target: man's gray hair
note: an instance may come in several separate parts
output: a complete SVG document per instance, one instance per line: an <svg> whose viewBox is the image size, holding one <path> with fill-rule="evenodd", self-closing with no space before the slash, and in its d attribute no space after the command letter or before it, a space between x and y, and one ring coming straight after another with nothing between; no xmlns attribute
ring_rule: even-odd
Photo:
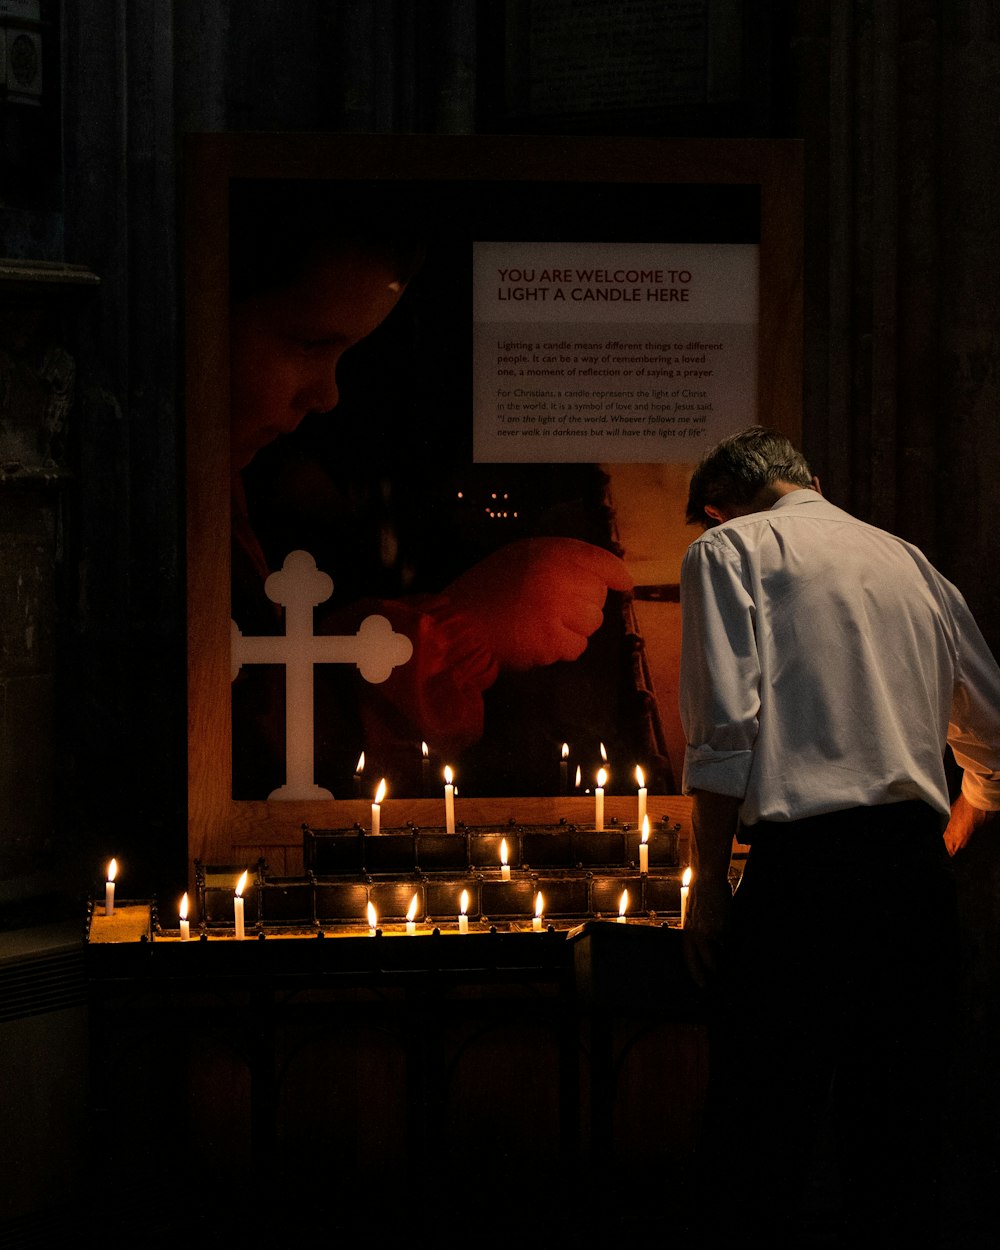
<svg viewBox="0 0 1000 1250"><path fill-rule="evenodd" d="M687 522L709 527L717 523L704 511L707 504L724 510L728 506L743 506L752 502L763 488L777 481L784 481L800 487L809 487L812 483L812 473L804 457L782 433L756 425L726 437L706 454L697 467L690 482L687 510Z"/></svg>

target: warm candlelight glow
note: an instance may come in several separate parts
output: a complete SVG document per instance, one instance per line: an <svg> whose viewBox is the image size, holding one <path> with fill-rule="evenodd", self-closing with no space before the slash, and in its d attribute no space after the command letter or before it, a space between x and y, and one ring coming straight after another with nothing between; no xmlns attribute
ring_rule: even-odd
<svg viewBox="0 0 1000 1250"><path fill-rule="evenodd" d="M108 864L106 885L105 886L105 915L110 916L114 914L115 885L115 877L117 873L117 861L113 857Z"/></svg>
<svg viewBox="0 0 1000 1250"><path fill-rule="evenodd" d="M367 916L369 928L373 932L377 929L377 913L373 903L370 900L367 905Z"/></svg>
<svg viewBox="0 0 1000 1250"><path fill-rule="evenodd" d="M429 750L428 745L425 741L421 741L421 753L423 758L429 758Z"/></svg>
<svg viewBox="0 0 1000 1250"><path fill-rule="evenodd" d="M107 871L107 882L114 882L117 874L118 867L116 858L112 858L109 863Z"/></svg>
<svg viewBox="0 0 1000 1250"><path fill-rule="evenodd" d="M599 745L601 757L605 764L608 762L608 758L604 743L600 741Z"/></svg>
<svg viewBox="0 0 1000 1250"><path fill-rule="evenodd" d="M408 923L414 922L418 905L418 894L414 893L406 914L406 919Z"/></svg>
<svg viewBox="0 0 1000 1250"><path fill-rule="evenodd" d="M181 941L190 941L190 924L188 918L189 903L188 899L188 895L185 891L179 906L179 928Z"/></svg>
<svg viewBox="0 0 1000 1250"><path fill-rule="evenodd" d="M625 923L627 910L629 901L629 897L627 888L622 891L619 907L619 915L618 919L619 923Z"/></svg>
<svg viewBox="0 0 1000 1250"><path fill-rule="evenodd" d="M647 844L649 839L649 832L650 834L648 815L643 820L641 840L643 844Z"/></svg>
<svg viewBox="0 0 1000 1250"><path fill-rule="evenodd" d="M179 918L182 922L188 919L189 902L188 895L185 891L182 897L179 907Z"/></svg>
<svg viewBox="0 0 1000 1250"><path fill-rule="evenodd" d="M469 898L467 890L463 889L460 900L460 911L462 915L467 914Z"/></svg>
<svg viewBox="0 0 1000 1250"><path fill-rule="evenodd" d="M445 783L449 785L452 784L454 775L451 767L446 765L444 768L444 777Z"/></svg>
<svg viewBox="0 0 1000 1250"><path fill-rule="evenodd" d="M468 933L468 918L467 914L469 898L468 891L463 889L460 900L459 931L462 933Z"/></svg>
<svg viewBox="0 0 1000 1250"><path fill-rule="evenodd" d="M648 816L644 815L642 821L642 826L641 839L639 849L639 865L640 873L648 874L649 849L648 844L650 830Z"/></svg>
<svg viewBox="0 0 1000 1250"><path fill-rule="evenodd" d="M541 931L544 902L542 891L538 891L536 895L535 906L535 913L533 918L532 925L534 931Z"/></svg>
<svg viewBox="0 0 1000 1250"><path fill-rule="evenodd" d="M356 766L355 773L360 774L364 771L365 763L365 754L363 750L359 756Z"/></svg>
<svg viewBox="0 0 1000 1250"><path fill-rule="evenodd" d="M502 838L500 846L501 879L505 881L510 881L510 868L508 862L508 846L505 838Z"/></svg>
<svg viewBox="0 0 1000 1250"><path fill-rule="evenodd" d="M692 871L690 867L685 869L682 878L682 886L687 887L690 885L692 875Z"/></svg>
<svg viewBox="0 0 1000 1250"><path fill-rule="evenodd" d="M582 775L581 766L578 765L576 770L575 779L575 786L578 790L580 788L582 780Z"/></svg>
<svg viewBox="0 0 1000 1250"><path fill-rule="evenodd" d="M637 765L635 771L635 773L637 784L640 789L645 786L644 774L641 766Z"/></svg>
<svg viewBox="0 0 1000 1250"><path fill-rule="evenodd" d="M568 759L569 751L569 747L567 742L563 742L561 749L561 756L563 760Z"/></svg>
<svg viewBox="0 0 1000 1250"><path fill-rule="evenodd" d="M689 865L685 870L682 876L682 883L680 893L680 928L685 927L690 884L692 877L692 871Z"/></svg>
<svg viewBox="0 0 1000 1250"><path fill-rule="evenodd" d="M248 879L248 871L244 871L240 878L239 878L235 888L235 894L237 898L242 898Z"/></svg>
<svg viewBox="0 0 1000 1250"><path fill-rule="evenodd" d="M376 791L374 800L376 804L381 804L385 798L387 790L387 784L385 778L382 778Z"/></svg>
<svg viewBox="0 0 1000 1250"><path fill-rule="evenodd" d="M597 786L602 788L605 786L607 779L607 770L603 767L597 771Z"/></svg>

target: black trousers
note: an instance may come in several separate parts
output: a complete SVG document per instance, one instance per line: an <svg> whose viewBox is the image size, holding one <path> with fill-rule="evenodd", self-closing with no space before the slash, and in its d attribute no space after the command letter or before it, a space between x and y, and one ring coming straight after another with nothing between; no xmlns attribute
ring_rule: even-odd
<svg viewBox="0 0 1000 1250"><path fill-rule="evenodd" d="M734 904L724 975L717 988L703 1141L698 1160L702 1243L709 1246L904 1245L911 1248L936 1245L943 1104L957 981L957 926L953 882L937 814L922 803L850 810L784 825L761 824L745 832L752 846Z"/></svg>

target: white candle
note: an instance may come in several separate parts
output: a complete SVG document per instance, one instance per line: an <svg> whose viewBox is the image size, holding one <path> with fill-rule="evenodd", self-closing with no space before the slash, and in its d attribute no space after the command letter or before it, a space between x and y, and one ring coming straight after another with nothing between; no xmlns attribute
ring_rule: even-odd
<svg viewBox="0 0 1000 1250"><path fill-rule="evenodd" d="M374 836L380 834L380 806L386 795L386 780L382 778L377 789L374 801L371 807L371 831Z"/></svg>
<svg viewBox="0 0 1000 1250"><path fill-rule="evenodd" d="M463 889L460 902L459 929L459 933L469 933L468 925L469 925L467 913L468 905L468 891Z"/></svg>
<svg viewBox="0 0 1000 1250"><path fill-rule="evenodd" d="M108 864L105 897L105 916L112 916L114 913L115 883L115 879L117 872L117 861L113 857Z"/></svg>
<svg viewBox="0 0 1000 1250"><path fill-rule="evenodd" d="M179 909L179 918L180 938L181 942L190 940L190 923L188 919L188 894L185 892L182 898Z"/></svg>
<svg viewBox="0 0 1000 1250"><path fill-rule="evenodd" d="M649 849L648 845L649 833L649 825L648 816L644 815L642 825L642 835L639 847L639 869L641 874L648 874L648 859Z"/></svg>
<svg viewBox="0 0 1000 1250"><path fill-rule="evenodd" d="M619 914L617 919L617 923L622 924L627 924L626 914L629 898L627 887L622 893L619 906Z"/></svg>
<svg viewBox="0 0 1000 1250"><path fill-rule="evenodd" d="M235 888L234 901L235 940L243 940L245 936L244 921L244 900L242 896L247 882L248 872L244 871Z"/></svg>
<svg viewBox="0 0 1000 1250"><path fill-rule="evenodd" d="M508 849L506 839L502 837L500 848L501 872L501 880L510 882L511 877L511 871L508 862Z"/></svg>
<svg viewBox="0 0 1000 1250"><path fill-rule="evenodd" d="M692 871L689 866L683 873L680 894L680 926L682 929L685 925L690 883L692 876Z"/></svg>
<svg viewBox="0 0 1000 1250"><path fill-rule="evenodd" d="M637 797L638 805L637 824L640 830L646 817L647 801L647 789L645 785L644 773L641 767L637 765L635 773L638 786Z"/></svg>
<svg viewBox="0 0 1000 1250"><path fill-rule="evenodd" d="M597 785L595 789L595 831L603 831L604 827L604 789L607 779L607 771L602 767L597 774Z"/></svg>
<svg viewBox="0 0 1000 1250"><path fill-rule="evenodd" d="M406 932L413 935L416 931L415 917L418 904L418 894L414 893L410 904L406 914Z"/></svg>
<svg viewBox="0 0 1000 1250"><path fill-rule="evenodd" d="M369 901L367 905L367 916L370 935L375 937L377 929L377 913L373 904Z"/></svg>
<svg viewBox="0 0 1000 1250"><path fill-rule="evenodd" d="M450 834L455 832L455 819L454 796L453 773L450 766L445 766L444 771L445 784L444 789L446 816L446 832Z"/></svg>
<svg viewBox="0 0 1000 1250"><path fill-rule="evenodd" d="M542 891L536 893L535 908L535 913L533 917L532 924L533 931L542 932L542 921L544 901Z"/></svg>

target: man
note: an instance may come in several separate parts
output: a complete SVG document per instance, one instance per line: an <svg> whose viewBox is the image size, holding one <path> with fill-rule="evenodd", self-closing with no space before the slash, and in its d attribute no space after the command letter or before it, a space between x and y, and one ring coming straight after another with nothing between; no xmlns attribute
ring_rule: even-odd
<svg viewBox="0 0 1000 1250"><path fill-rule="evenodd" d="M725 439L698 465L689 488L688 519L706 528L687 551L682 568L681 716L686 736L684 790L692 794L695 871L685 950L693 974L717 1004L701 1172L711 1245L808 1245L809 1179L817 1176L817 1129L833 1125L822 1190L839 1190L846 1245L934 1245L940 1119L954 978L955 914L948 859L1000 808L1000 672L961 596L912 545L856 519L824 500L806 462L784 436L757 426ZM732 841L736 834L751 847L735 897L727 881ZM965 777L951 806L944 762L948 744ZM813 1196L813 1216L829 1227L835 1215Z"/></svg>

